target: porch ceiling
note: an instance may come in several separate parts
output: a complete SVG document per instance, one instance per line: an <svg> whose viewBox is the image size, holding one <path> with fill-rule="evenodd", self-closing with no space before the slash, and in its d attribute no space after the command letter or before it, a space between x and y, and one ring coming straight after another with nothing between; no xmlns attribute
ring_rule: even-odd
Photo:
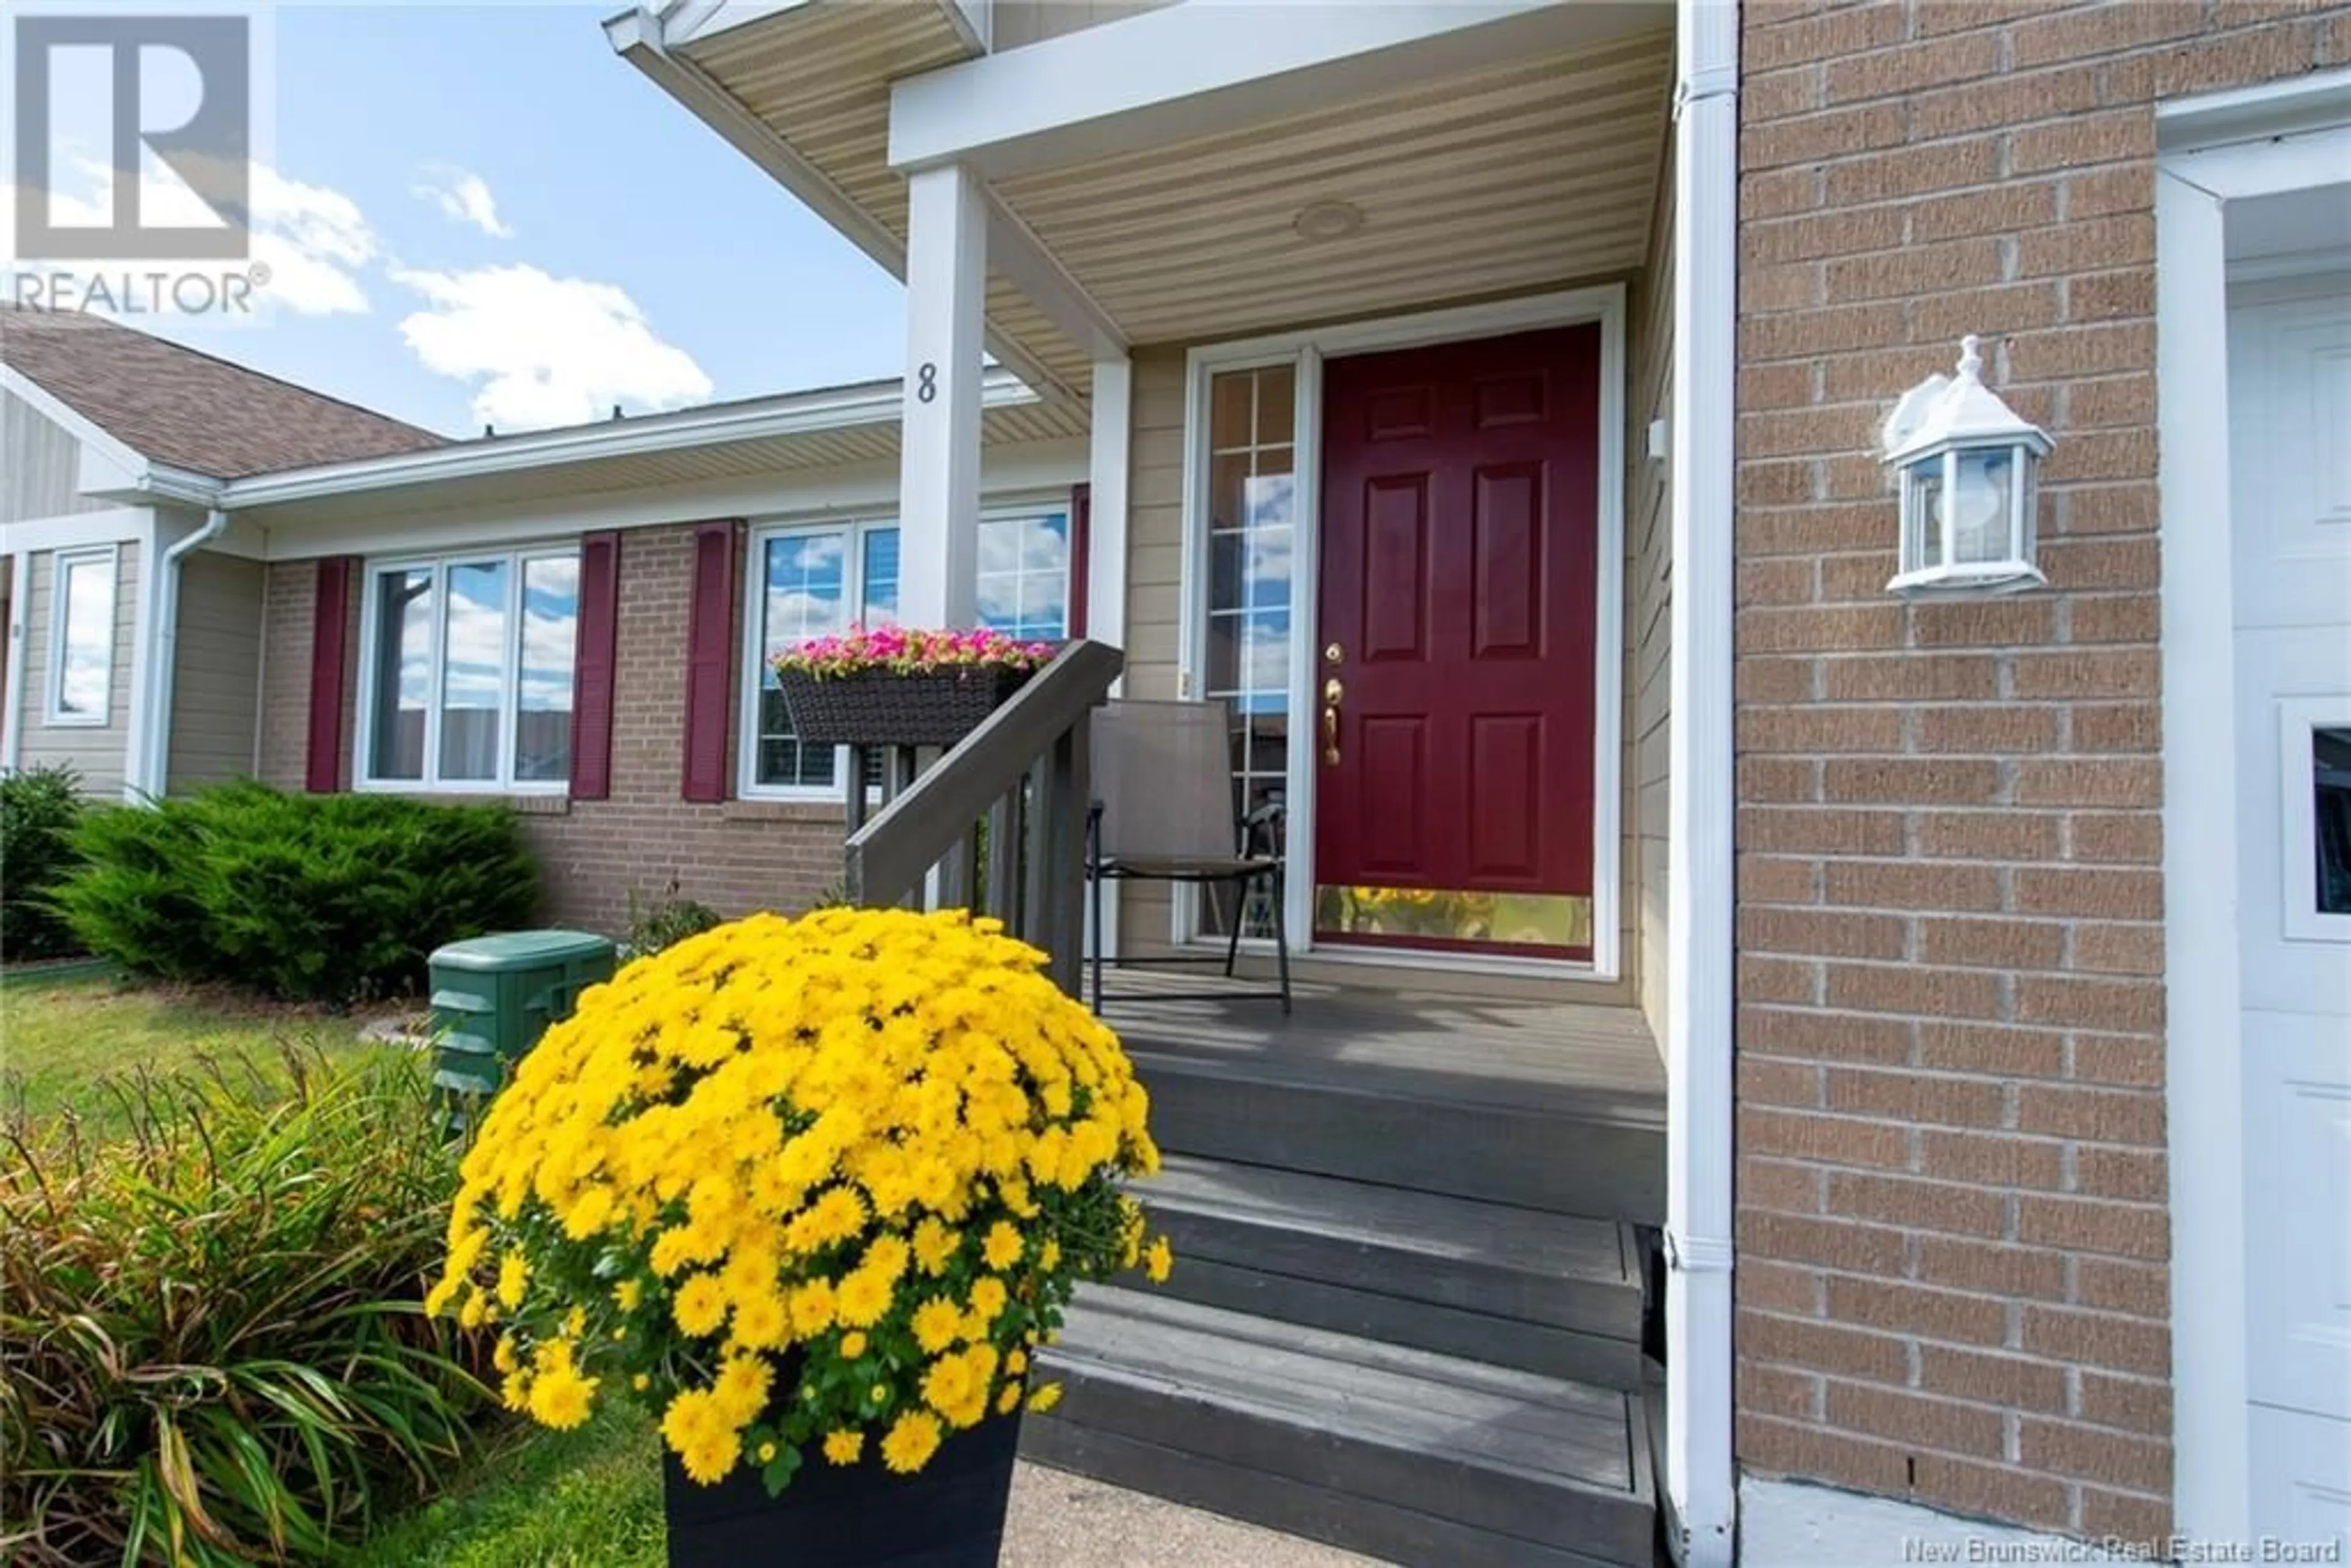
<svg viewBox="0 0 2351 1568"><path fill-rule="evenodd" d="M1642 265L1669 107L1674 38L1670 29L1458 77L1169 146L1016 176L998 184L998 194L1137 342L1188 341L1608 275ZM1293 225L1301 208L1322 201L1347 202L1364 214L1361 229L1342 240L1308 240Z"/></svg>
<svg viewBox="0 0 2351 1568"><path fill-rule="evenodd" d="M865 248L894 274L903 277L907 203L905 178L889 166L887 152L891 82L971 57L975 52L939 0L813 0L771 17L684 46L680 54L777 135L880 232ZM1092 358L1011 284L991 271L986 306L988 323L1062 385L1081 395L1091 388Z"/></svg>
<svg viewBox="0 0 2351 1568"><path fill-rule="evenodd" d="M1012 176L997 183L996 196L1137 344L1224 339L1291 323L1370 314L1604 276L1641 266L1669 109L1674 37L1664 27L1171 144ZM786 144L814 178L800 193L892 272L904 276L907 184L888 161L891 83L972 57L974 47L950 19L951 0L809 0L771 16L674 47L675 57ZM985 309L998 352L1044 392L1090 392L1092 357L1004 277L990 269ZM1342 240L1308 240L1292 226L1301 208L1319 201L1345 201L1364 212L1362 230Z"/></svg>

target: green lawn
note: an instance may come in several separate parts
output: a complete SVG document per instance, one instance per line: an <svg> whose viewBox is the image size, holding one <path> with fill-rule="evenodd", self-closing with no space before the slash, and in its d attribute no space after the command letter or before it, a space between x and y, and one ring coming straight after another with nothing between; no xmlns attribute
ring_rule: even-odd
<svg viewBox="0 0 2351 1568"><path fill-rule="evenodd" d="M445 1494L392 1521L366 1550L348 1560L360 1568L661 1568L665 1560L658 1439L644 1417L628 1409L608 1409L580 1430L558 1434L518 1424L500 1424L482 1438L478 1451L449 1465ZM12 975L0 990L0 1114L13 1114L18 1103L37 1122L73 1111L89 1136L106 1137L127 1129L126 1106L107 1086L142 1069L159 1074L197 1068L207 1059L239 1058L274 1071L282 1047L355 1051L365 1017L256 1001L217 990L142 986L87 970L77 973Z"/></svg>
<svg viewBox="0 0 2351 1568"><path fill-rule="evenodd" d="M332 1051L355 1049L362 1018L245 998L215 990L138 986L99 972L57 977L27 975L0 988L0 1074L5 1074L6 1107L43 1120L70 1109L99 1136L123 1130L128 1119L120 1100L105 1087L106 1079L140 1071L168 1072L196 1067L206 1059L236 1056L272 1064L286 1046L302 1046Z"/></svg>
<svg viewBox="0 0 2351 1568"><path fill-rule="evenodd" d="M662 1568L666 1560L658 1438L644 1417L626 1408L608 1408L575 1432L553 1433L533 1428L512 1428L465 1465L462 1478L447 1494L395 1521L351 1561L352 1568Z"/></svg>

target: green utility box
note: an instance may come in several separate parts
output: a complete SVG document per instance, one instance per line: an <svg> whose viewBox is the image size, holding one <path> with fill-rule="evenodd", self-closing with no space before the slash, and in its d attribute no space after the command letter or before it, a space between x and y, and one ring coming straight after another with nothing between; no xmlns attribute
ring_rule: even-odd
<svg viewBox="0 0 2351 1568"><path fill-rule="evenodd" d="M533 1046L550 1025L570 1015L583 989L611 977L615 964L615 945L607 937L567 929L495 934L443 946L429 957L430 1000L437 1045L435 1087L453 1095L486 1096L498 1089L513 1063Z"/></svg>

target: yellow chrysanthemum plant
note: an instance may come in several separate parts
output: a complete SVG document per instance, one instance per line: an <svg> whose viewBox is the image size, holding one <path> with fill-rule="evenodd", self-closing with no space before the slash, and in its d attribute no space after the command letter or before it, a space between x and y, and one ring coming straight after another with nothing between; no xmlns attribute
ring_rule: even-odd
<svg viewBox="0 0 2351 1568"><path fill-rule="evenodd" d="M451 1221L446 1270L427 1306L494 1329L505 1402L552 1428L579 1426L607 1394L624 1390L648 1404L687 1476L712 1485L748 1464L778 1493L807 1457L919 1471L942 1442L995 1415L1050 1407L1059 1386L1033 1384L1032 1354L1053 1338L1077 1284L1138 1267L1164 1280L1171 1260L1123 1182L1157 1169L1144 1093L1113 1033L1050 981L1040 953L967 914L827 909L796 920L758 915L634 961L547 1033L491 1104L465 1160Z"/></svg>

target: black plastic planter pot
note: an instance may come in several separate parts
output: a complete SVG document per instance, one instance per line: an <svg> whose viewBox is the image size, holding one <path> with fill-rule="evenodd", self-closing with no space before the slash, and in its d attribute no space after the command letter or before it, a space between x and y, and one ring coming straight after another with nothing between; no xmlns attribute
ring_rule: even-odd
<svg viewBox="0 0 2351 1568"><path fill-rule="evenodd" d="M854 1467L832 1467L811 1444L791 1484L778 1497L769 1498L755 1469L740 1468L717 1486L699 1486L684 1475L674 1455L664 1450L664 1496L670 1568L992 1568L998 1563L1020 1425L1017 1412L949 1436L924 1469L912 1476L898 1476L883 1467L869 1441L867 1458Z"/></svg>

